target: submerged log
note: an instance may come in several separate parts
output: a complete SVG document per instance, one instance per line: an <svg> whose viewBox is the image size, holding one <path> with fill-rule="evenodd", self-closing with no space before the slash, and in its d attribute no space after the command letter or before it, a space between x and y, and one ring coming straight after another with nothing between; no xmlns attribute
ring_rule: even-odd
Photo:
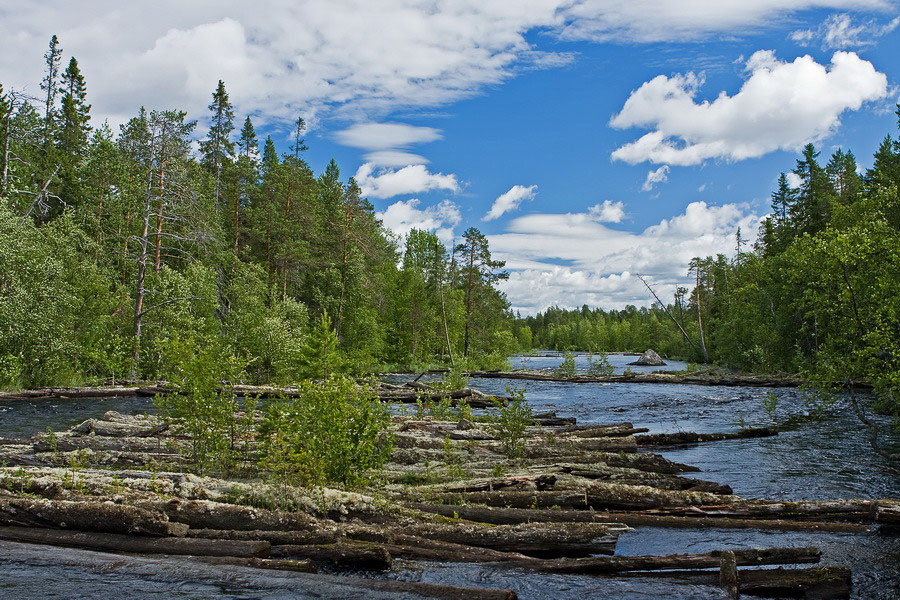
<svg viewBox="0 0 900 600"><path fill-rule="evenodd" d="M252 557L265 558L269 556L271 545L263 541L239 541L198 539L194 538L150 537L105 533L96 533L66 530L56 530L36 528L0 526L0 539L23 542L89 549L105 552L210 556Z"/></svg>
<svg viewBox="0 0 900 600"><path fill-rule="evenodd" d="M849 569L838 567L822 567L806 569L783 569L741 570L739 577L739 590L741 594L768 597L798 597L822 600L827 599L845 599L850 597L851 585L851 573Z"/></svg>
<svg viewBox="0 0 900 600"><path fill-rule="evenodd" d="M687 444L693 444L705 442L766 437L778 435L778 430L771 428L757 428L747 427L736 432L716 433L705 433L683 432L664 434L639 435L635 438L638 446L680 445Z"/></svg>
<svg viewBox="0 0 900 600"><path fill-rule="evenodd" d="M184 536L188 528L185 524L170 522L164 513L148 511L137 507L104 502L55 501L43 499L15 498L0 499L0 524L11 526L46 527L70 529L101 533L138 534L157 536Z"/></svg>

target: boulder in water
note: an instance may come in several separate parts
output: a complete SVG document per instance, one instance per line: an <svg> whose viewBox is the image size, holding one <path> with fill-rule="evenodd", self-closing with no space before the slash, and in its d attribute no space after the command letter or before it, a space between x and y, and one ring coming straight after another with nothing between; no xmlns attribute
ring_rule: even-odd
<svg viewBox="0 0 900 600"><path fill-rule="evenodd" d="M648 349L642 354L638 360L627 364L638 366L665 366L666 364L658 354L653 349Z"/></svg>

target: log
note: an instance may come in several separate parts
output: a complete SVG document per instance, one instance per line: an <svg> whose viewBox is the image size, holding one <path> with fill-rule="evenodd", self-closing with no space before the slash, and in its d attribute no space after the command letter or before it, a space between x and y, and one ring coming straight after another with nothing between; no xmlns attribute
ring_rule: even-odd
<svg viewBox="0 0 900 600"><path fill-rule="evenodd" d="M109 421L94 419L88 419L83 422L70 428L70 432L85 435L91 435L111 437L145 437L156 436L167 430L169 426L166 422L146 422L142 424L116 421Z"/></svg>
<svg viewBox="0 0 900 600"><path fill-rule="evenodd" d="M533 556L584 556L592 554L610 554L614 552L618 532L610 529L603 524L587 523L540 523L505 525L487 525L480 523L459 522L454 524L443 524L421 523L406 525L400 528L403 534L461 545L487 548L503 552L510 552Z"/></svg>
<svg viewBox="0 0 900 600"><path fill-rule="evenodd" d="M574 574L607 574L636 571L718 568L721 563L722 551L694 555L680 554L661 556L614 556L568 559L541 560L522 566L547 572ZM769 549L754 549L732 550L737 566L818 563L822 554L817 548L771 548Z"/></svg>
<svg viewBox="0 0 900 600"><path fill-rule="evenodd" d="M521 475L505 477L497 477L467 480L438 484L419 486L410 489L409 493L442 493L491 491L512 489L519 490L545 490L553 488L557 480L556 476L547 474L539 475Z"/></svg>
<svg viewBox="0 0 900 600"><path fill-rule="evenodd" d="M100 533L20 527L0 526L0 539L21 542L80 548L108 552L146 554L163 554L209 556L226 556L252 558L265 558L269 556L271 545L263 541L244 541L210 540L190 538L176 538L150 537L105 533Z"/></svg>
<svg viewBox="0 0 900 600"><path fill-rule="evenodd" d="M782 569L744 570L740 572L739 590L741 594L769 597L802 597L819 599L850 599L851 583L851 570L840 567L821 567L808 569Z"/></svg>
<svg viewBox="0 0 900 600"><path fill-rule="evenodd" d="M766 377L735 374L724 376L670 372L660 373L633 373L629 375L595 376L582 375L568 376L559 376L548 372L524 371L501 372L497 371L474 371L466 374L472 378L507 379L575 383L623 383L686 384L709 386L750 387L798 387L804 383L802 379L788 376L776 377Z"/></svg>
<svg viewBox="0 0 900 600"><path fill-rule="evenodd" d="M187 524L191 529L209 529L291 531L297 530L306 531L316 527L316 520L306 513L298 512L275 511L208 501L196 501L173 500L168 502L146 502L144 508L161 511L168 515L170 521Z"/></svg>
<svg viewBox="0 0 900 600"><path fill-rule="evenodd" d="M720 559L720 571L719 582L720 586L724 588L730 599L735 600L739 599L739 582L736 557L733 551L722 551Z"/></svg>
<svg viewBox="0 0 900 600"><path fill-rule="evenodd" d="M664 516L635 512L610 512L594 513L597 520L628 525L635 527L643 526L667 528L695 528L748 529L782 531L808 531L854 533L870 533L872 528L866 524L853 523L767 519L748 519L719 517L715 518L706 517Z"/></svg>
<svg viewBox="0 0 900 600"><path fill-rule="evenodd" d="M535 523L539 522L554 523L603 523L609 525L602 517L603 513L580 510L513 508L482 506L474 504L458 505L423 503L408 503L408 507L417 510L436 514L451 518L457 518L481 523L506 524Z"/></svg>
<svg viewBox="0 0 900 600"><path fill-rule="evenodd" d="M773 428L757 428L747 427L736 432L716 433L702 433L686 432L640 435L635 438L638 446L665 446L694 444L715 441L768 437L777 435L778 431Z"/></svg>
<svg viewBox="0 0 900 600"><path fill-rule="evenodd" d="M184 536L188 528L185 524L170 522L164 513L148 511L138 507L105 502L57 501L42 499L16 498L0 499L0 524L10 526L47 527L70 529L101 533L138 534L157 536Z"/></svg>
<svg viewBox="0 0 900 600"><path fill-rule="evenodd" d="M556 506L563 508L594 509L615 509L638 510L659 507L676 507L702 505L716 501L723 502L734 497L702 492L663 490L642 485L615 484L595 482L582 492L548 491L521 492L515 491L456 493L442 494L447 503L474 503L515 508L546 508Z"/></svg>
<svg viewBox="0 0 900 600"><path fill-rule="evenodd" d="M827 520L875 523L879 509L883 506L893 506L892 500L840 500L818 501L777 502L761 500L741 500L732 502L704 505L700 504L687 508L672 505L660 508L650 514L692 517L809 520Z"/></svg>
<svg viewBox="0 0 900 600"><path fill-rule="evenodd" d="M66 433L56 433L51 436L46 434L37 434L32 439L32 445L35 452L61 452L85 449L94 450L157 453L170 453L174 440L168 440L164 443L157 439L145 437L120 437L88 436Z"/></svg>
<svg viewBox="0 0 900 600"><path fill-rule="evenodd" d="M320 564L326 564L337 569L382 571L390 569L392 562L391 554L383 548L377 547L364 547L343 542L333 544L323 545L276 545L271 547L271 557L275 558L302 559L308 559Z"/></svg>
<svg viewBox="0 0 900 600"><path fill-rule="evenodd" d="M259 540L266 541L274 545L322 545L336 543L339 538L337 528L330 528L322 527L305 531L238 530L198 529L189 529L186 535L190 537L206 539L236 540L251 541Z"/></svg>
<svg viewBox="0 0 900 600"><path fill-rule="evenodd" d="M283 571L292 571L306 573L317 573L318 570L315 564L310 560L264 559L266 558L242 558L226 556L218 557L190 557L193 559L207 564L218 565L231 565L263 569Z"/></svg>

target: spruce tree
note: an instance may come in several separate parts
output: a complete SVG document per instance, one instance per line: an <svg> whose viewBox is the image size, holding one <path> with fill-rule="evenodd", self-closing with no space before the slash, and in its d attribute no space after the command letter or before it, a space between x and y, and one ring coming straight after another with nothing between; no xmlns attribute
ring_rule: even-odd
<svg viewBox="0 0 900 600"><path fill-rule="evenodd" d="M40 87L45 92L44 129L44 155L49 154L53 131L56 120L56 100L59 71L62 52L57 35L52 35L48 50L44 56L46 71Z"/></svg>
<svg viewBox="0 0 900 600"><path fill-rule="evenodd" d="M78 203L78 169L85 153L90 132L90 106L86 100L86 85L76 60L73 56L62 76L60 87L58 91L61 96L61 104L55 136L61 170L60 177L62 184L61 194L67 204L74 205Z"/></svg>

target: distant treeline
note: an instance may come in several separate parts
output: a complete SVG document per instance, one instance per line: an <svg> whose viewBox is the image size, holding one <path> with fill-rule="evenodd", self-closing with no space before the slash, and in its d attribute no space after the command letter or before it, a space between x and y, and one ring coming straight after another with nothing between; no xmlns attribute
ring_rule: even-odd
<svg viewBox="0 0 900 600"><path fill-rule="evenodd" d="M384 228L352 177L346 180L333 160L317 175L304 160L303 118L296 121L289 153L279 154L272 139L259 140L250 117L237 120L224 83L220 81L211 98L209 130L201 134L182 110L140 110L117 131L92 121L86 82L74 57L64 63L60 41L54 36L46 53L40 98L0 86L0 387L79 383L113 377L159 378L167 375L167 354L187 343L214 349L217 357L245 365L244 377L257 382L294 380L315 374L311 355L336 352L343 368L359 372L385 365L416 365L465 361L474 366L499 365L518 347L506 298L494 288L505 264L492 259L486 238L475 228L467 229L458 245L449 251L434 234L416 230L400 241ZM329 348L329 331L337 337L337 348Z"/></svg>

